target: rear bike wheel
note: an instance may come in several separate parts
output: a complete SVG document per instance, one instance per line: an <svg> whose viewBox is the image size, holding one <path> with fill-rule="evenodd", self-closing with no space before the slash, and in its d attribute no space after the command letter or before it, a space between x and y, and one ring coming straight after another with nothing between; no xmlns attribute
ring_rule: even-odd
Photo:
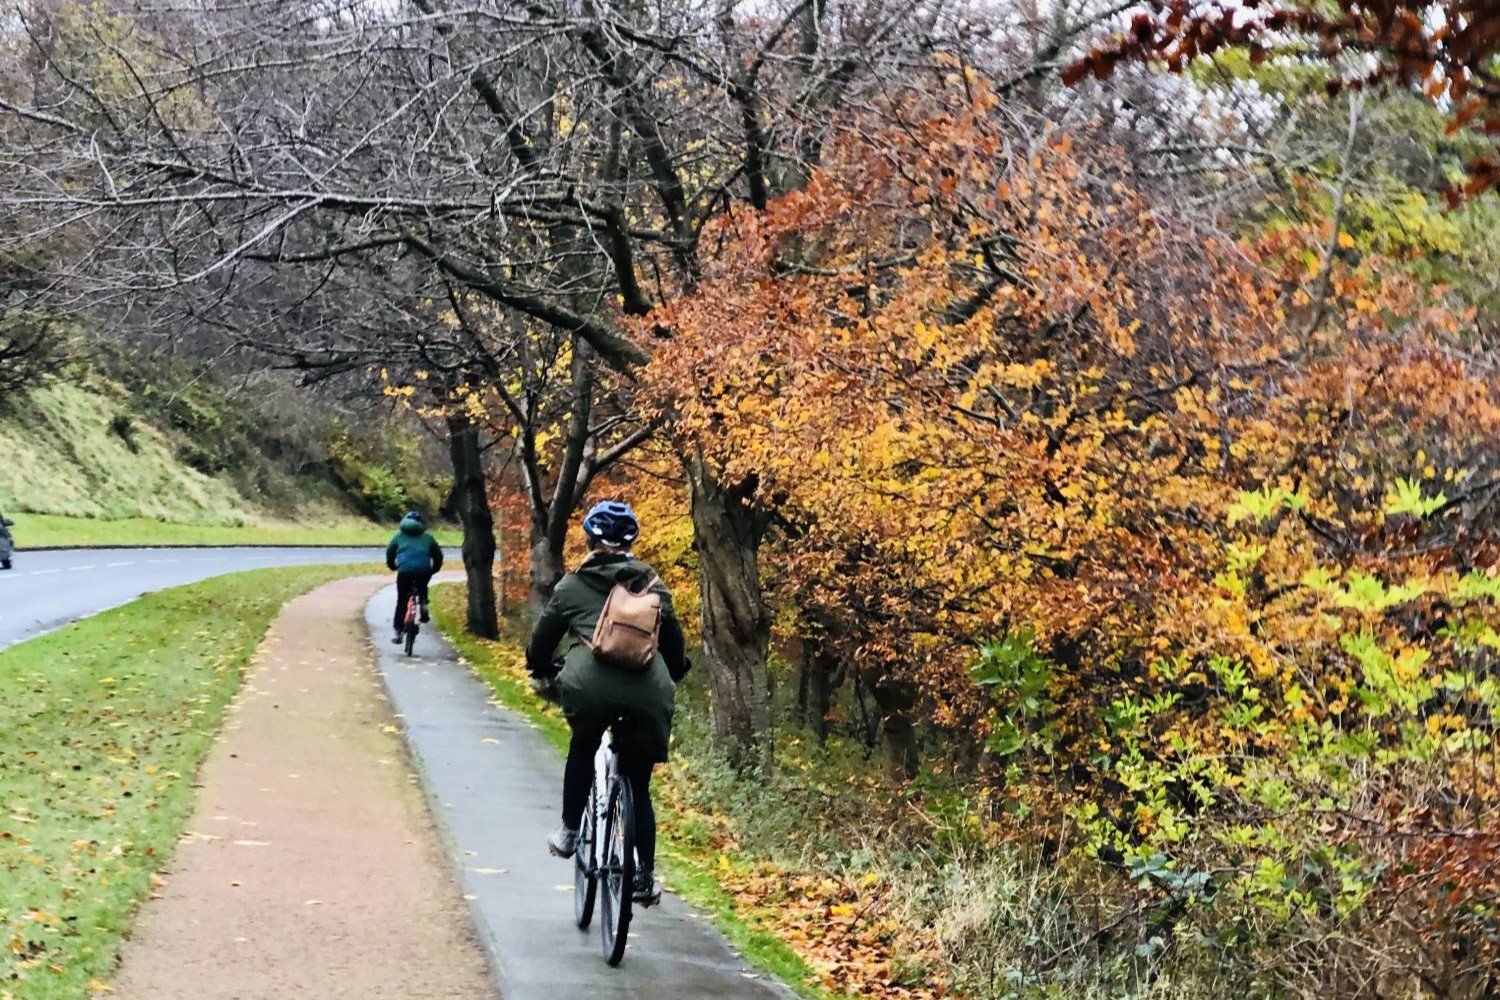
<svg viewBox="0 0 1500 1000"><path fill-rule="evenodd" d="M411 596L407 602L404 619L405 653L409 656L413 655L415 640L419 632L418 615L418 602L416 596Z"/></svg>
<svg viewBox="0 0 1500 1000"><path fill-rule="evenodd" d="M597 811L596 792L591 791L587 808L580 824L574 857L575 865L575 923L580 930L586 930L591 922L598 891L598 877L594 865L594 843Z"/></svg>
<svg viewBox="0 0 1500 1000"><path fill-rule="evenodd" d="M635 821L633 795L629 783L617 775L611 785L609 805L602 844L603 858L598 874L602 882L601 911L601 940L606 961L612 966L618 966L623 958L632 912L633 887L635 868Z"/></svg>

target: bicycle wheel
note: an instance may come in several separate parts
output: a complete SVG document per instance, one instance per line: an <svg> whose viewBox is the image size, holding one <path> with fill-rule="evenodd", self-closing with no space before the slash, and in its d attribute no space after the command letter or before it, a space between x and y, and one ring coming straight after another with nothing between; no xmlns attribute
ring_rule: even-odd
<svg viewBox="0 0 1500 1000"><path fill-rule="evenodd" d="M580 825L574 858L575 864L575 922L580 930L586 930L591 921L598 891L598 877L593 867L594 863L593 845L597 810L596 793L591 791L589 801Z"/></svg>
<svg viewBox="0 0 1500 1000"><path fill-rule="evenodd" d="M412 623L408 623L405 632L405 653L409 656L413 656L414 645L418 632L418 627Z"/></svg>
<svg viewBox="0 0 1500 1000"><path fill-rule="evenodd" d="M634 803L629 783L617 776L612 783L603 842L603 861L598 875L602 878L601 916L601 937L604 954L609 965L618 966L624 955L631 916L635 859Z"/></svg>

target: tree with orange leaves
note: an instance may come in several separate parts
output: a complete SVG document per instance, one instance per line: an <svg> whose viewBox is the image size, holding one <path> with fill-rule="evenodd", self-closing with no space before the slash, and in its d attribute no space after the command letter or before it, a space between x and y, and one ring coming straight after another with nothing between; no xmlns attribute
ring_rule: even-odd
<svg viewBox="0 0 1500 1000"><path fill-rule="evenodd" d="M1500 789L1488 749L1500 702L1488 665L1500 644L1496 525L1500 389L1490 369L1460 349L1469 314L1380 258L1327 258L1328 228L1280 228L1239 241L1205 234L1154 209L1129 176L1084 164L1066 135L1019 152L984 87L957 67L946 89L889 109L893 127L852 119L805 187L708 231L723 247L696 287L643 321L672 334L643 381L678 447L700 457L720 480L753 483L742 501L764 519L765 590L783 635L846 667L873 690L901 773L915 765L914 721L986 745L1014 816L1082 831L1086 850L1174 886L1163 865L1200 869L1253 900L1270 950L1291 948L1283 931L1356 893L1386 927L1412 918L1405 892L1435 901L1445 926L1472 929L1493 902L1485 878L1466 878L1464 894L1437 896L1446 876L1496 863L1487 811ZM1381 875L1417 841L1440 845L1455 829L1465 834L1415 890ZM1486 953L1434 926L1410 960L1464 953L1453 982L1472 989ZM1300 976L1328 944L1309 934L1295 939Z"/></svg>

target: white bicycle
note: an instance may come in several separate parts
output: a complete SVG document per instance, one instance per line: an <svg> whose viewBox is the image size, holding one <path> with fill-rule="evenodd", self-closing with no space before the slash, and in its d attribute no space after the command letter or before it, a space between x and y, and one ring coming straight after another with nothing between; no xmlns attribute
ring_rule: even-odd
<svg viewBox="0 0 1500 1000"><path fill-rule="evenodd" d="M623 958L632 915L633 889L636 870L635 804L630 783L621 772L611 732L607 731L595 756L593 787L579 829L575 858L575 920L581 931L589 927L597 900L600 910L600 928L603 953L609 965L618 966Z"/></svg>

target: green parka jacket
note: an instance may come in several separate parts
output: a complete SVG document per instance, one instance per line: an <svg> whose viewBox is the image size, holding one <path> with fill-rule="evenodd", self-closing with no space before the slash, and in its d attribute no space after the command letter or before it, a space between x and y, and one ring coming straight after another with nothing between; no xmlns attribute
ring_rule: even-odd
<svg viewBox="0 0 1500 1000"><path fill-rule="evenodd" d="M627 554L596 553L559 582L535 626L526 652L528 670L536 677L550 676L554 654L563 640L569 640L564 666L558 678L563 710L570 722L601 723L626 715L633 721L628 733L615 734L628 745L621 748L656 763L666 762L675 703L675 686L688 669L683 634L672 604L670 592L658 578L652 589L662 597L662 611L658 655L649 670L637 672L597 662L583 640L593 634L608 594L616 583L623 582L637 590L656 575L649 565Z"/></svg>

